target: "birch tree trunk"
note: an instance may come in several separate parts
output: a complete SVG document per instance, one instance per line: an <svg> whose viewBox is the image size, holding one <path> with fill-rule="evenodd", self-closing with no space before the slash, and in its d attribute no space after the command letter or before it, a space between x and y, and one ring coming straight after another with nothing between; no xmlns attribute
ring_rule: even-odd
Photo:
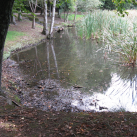
<svg viewBox="0 0 137 137"><path fill-rule="evenodd" d="M48 27L47 14L47 0L44 0L44 18L43 29L42 34L47 35L48 33Z"/></svg>
<svg viewBox="0 0 137 137"><path fill-rule="evenodd" d="M34 30L35 28L35 16L33 16L32 27Z"/></svg>
<svg viewBox="0 0 137 137"><path fill-rule="evenodd" d="M14 1L15 0L0 0L0 94L2 91L1 87L1 83L2 67L3 53L5 41L9 25L10 21L11 14Z"/></svg>
<svg viewBox="0 0 137 137"><path fill-rule="evenodd" d="M29 4L32 12L33 12L33 19L32 24L32 28L35 29L35 15L34 15L36 11L37 4L37 0L35 2L35 4L33 0L31 0L33 1L29 0Z"/></svg>
<svg viewBox="0 0 137 137"><path fill-rule="evenodd" d="M55 16L55 10L56 4L56 0L54 0L53 3L52 18L51 25L50 27L49 38L51 38L51 35L53 31L54 22Z"/></svg>

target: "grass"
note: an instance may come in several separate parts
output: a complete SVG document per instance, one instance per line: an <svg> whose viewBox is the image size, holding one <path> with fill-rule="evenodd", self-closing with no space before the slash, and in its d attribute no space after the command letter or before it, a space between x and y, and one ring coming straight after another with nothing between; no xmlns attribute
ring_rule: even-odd
<svg viewBox="0 0 137 137"><path fill-rule="evenodd" d="M71 21L73 21L75 16L75 14L69 14L68 16L68 20ZM82 19L84 15L76 15L76 20L78 20ZM62 18L64 19L64 14L62 14L61 17Z"/></svg>
<svg viewBox="0 0 137 137"><path fill-rule="evenodd" d="M16 31L8 31L6 38L6 41L4 42L9 43L7 42L14 41L12 42L16 41L21 37L25 36L26 34L22 32ZM10 46L6 45L5 48L9 49L5 51L4 50L3 58L5 59L9 57L11 52L16 49L19 48L21 48L21 43L17 42L19 43L12 44L12 46Z"/></svg>
<svg viewBox="0 0 137 137"><path fill-rule="evenodd" d="M38 43L43 39L45 38L45 36L41 34L42 30L42 26L36 23L35 25L35 29L31 29L32 23L33 22L25 19L25 21L23 18L23 20L19 22L17 20L17 25L10 24L12 25L9 26L9 30L6 38L4 49L4 54L3 59L7 59L10 56L11 52L15 50L20 48L27 47L27 45L32 45Z"/></svg>
<svg viewBox="0 0 137 137"><path fill-rule="evenodd" d="M17 40L15 39L19 36L23 36L26 35L22 32L14 31L8 31L6 39L6 41L10 41Z"/></svg>

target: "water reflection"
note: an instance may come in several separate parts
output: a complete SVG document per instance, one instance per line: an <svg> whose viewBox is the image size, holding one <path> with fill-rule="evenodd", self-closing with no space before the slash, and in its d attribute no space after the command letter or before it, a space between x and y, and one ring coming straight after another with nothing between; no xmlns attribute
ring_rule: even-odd
<svg viewBox="0 0 137 137"><path fill-rule="evenodd" d="M110 110L112 111L116 109L123 108L128 111L136 111L136 94L137 84L136 69L133 70L125 67L120 67L115 63L116 57L114 55L108 54L106 59L104 59L104 55L106 54L102 48L102 43L98 43L92 40L87 41L80 39L78 39L74 30L75 29L69 29L64 32L60 34L56 33L53 40L42 44L36 47L30 49L26 51L22 51L18 53L11 57L18 62L24 76L27 76L27 81L32 89L34 87L36 88L39 84L43 85L41 90L33 90L33 99L26 97L28 102L33 100L32 106L36 106L36 97L39 101L43 110L47 110L50 105L56 110L62 109L61 105L62 106L68 105L74 108L87 111L106 111ZM43 96L39 95L42 90ZM84 87L79 89L74 87ZM44 102L47 102L47 106ZM53 82L54 84L49 85Z"/></svg>

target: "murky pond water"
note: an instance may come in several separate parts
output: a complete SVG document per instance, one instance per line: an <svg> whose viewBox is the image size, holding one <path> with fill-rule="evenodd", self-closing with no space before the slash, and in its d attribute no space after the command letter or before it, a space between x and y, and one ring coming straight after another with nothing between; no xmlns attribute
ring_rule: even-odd
<svg viewBox="0 0 137 137"><path fill-rule="evenodd" d="M87 111L114 111L119 109L123 109L126 111L137 111L137 72L136 68L132 68L118 65L119 58L111 54L106 53L103 48L103 43L99 43L95 40L86 40L78 39L74 28L72 29L68 29L61 33L55 33L54 38L50 41L48 41L35 47L22 51L13 55L11 58L17 62L24 77L27 82L27 85L22 85L22 103L27 106L32 107L36 106L44 110L54 109L55 110L62 110L62 109L70 111L82 110Z"/></svg>

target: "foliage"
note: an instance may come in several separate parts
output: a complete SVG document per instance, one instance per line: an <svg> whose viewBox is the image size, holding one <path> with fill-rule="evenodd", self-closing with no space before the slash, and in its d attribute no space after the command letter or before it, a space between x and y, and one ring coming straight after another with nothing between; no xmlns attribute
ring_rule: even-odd
<svg viewBox="0 0 137 137"><path fill-rule="evenodd" d="M61 11L66 11L64 12L69 11L74 11L75 9L75 1L73 0L60 0L58 4L59 8L60 6Z"/></svg>
<svg viewBox="0 0 137 137"><path fill-rule="evenodd" d="M102 3L98 0L77 0L77 7L78 11L86 12L84 11L88 12L86 11L91 11L98 8L100 4L101 6Z"/></svg>
<svg viewBox="0 0 137 137"><path fill-rule="evenodd" d="M28 12L28 10L26 10L25 5L26 7L27 0L15 0L14 3L13 7L12 12L15 13ZM21 10L21 11L20 12L20 10Z"/></svg>
<svg viewBox="0 0 137 137"><path fill-rule="evenodd" d="M113 4L112 0L100 0L102 3L101 8L104 9L112 10L116 8L114 2Z"/></svg>
<svg viewBox="0 0 137 137"><path fill-rule="evenodd" d="M113 0L101 0L103 4L102 4L101 8L111 10L116 9L116 6L114 2L111 1ZM126 9L130 9L134 6L133 5L132 3L128 3L128 2L129 1L125 0L125 3L123 3L123 8Z"/></svg>
<svg viewBox="0 0 137 137"><path fill-rule="evenodd" d="M68 16L68 20L71 21L75 20L74 19L74 17L75 15L73 14L69 14ZM76 15L76 21L77 20L81 20L79 19L83 18L83 15ZM64 19L64 15L63 15L60 17Z"/></svg>
<svg viewBox="0 0 137 137"><path fill-rule="evenodd" d="M116 5L118 14L123 16L124 17L126 15L128 15L128 12L124 11L126 10L124 6L126 3L126 2L134 5L137 6L137 1L135 0L112 0L114 3Z"/></svg>

